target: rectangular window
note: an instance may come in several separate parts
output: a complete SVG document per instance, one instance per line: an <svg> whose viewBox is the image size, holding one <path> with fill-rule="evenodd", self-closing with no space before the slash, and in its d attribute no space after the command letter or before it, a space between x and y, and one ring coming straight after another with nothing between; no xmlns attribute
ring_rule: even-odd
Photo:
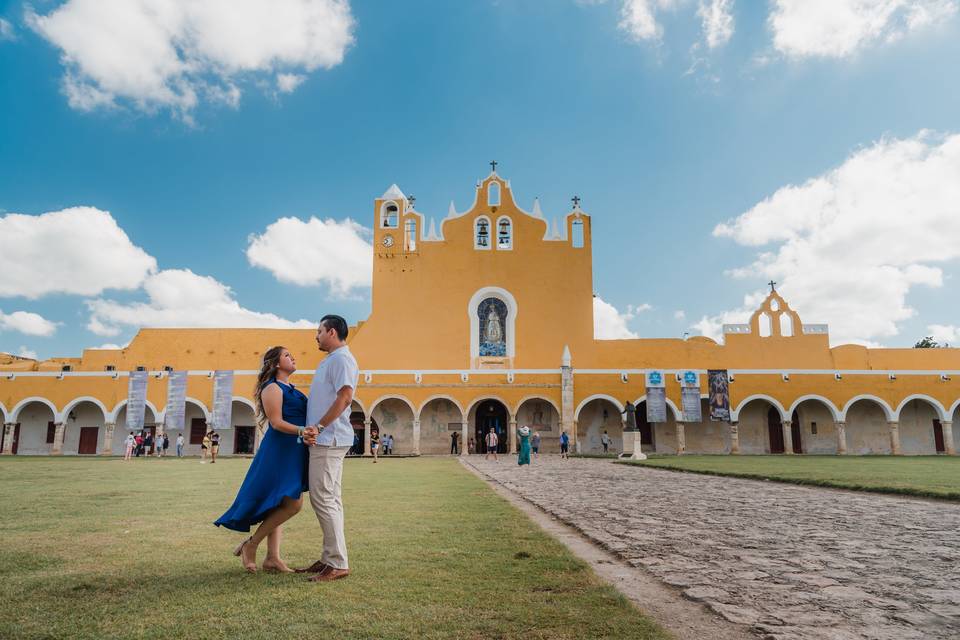
<svg viewBox="0 0 960 640"><path fill-rule="evenodd" d="M573 248L584 248L584 235L583 220L575 220L571 222L572 244Z"/></svg>
<svg viewBox="0 0 960 640"><path fill-rule="evenodd" d="M46 441L47 444L51 444L54 442L55 434L55 422L48 422L47 428Z"/></svg>
<svg viewBox="0 0 960 640"><path fill-rule="evenodd" d="M194 445L202 444L203 438L207 430L206 422L204 418L194 418L191 422L189 444Z"/></svg>
<svg viewBox="0 0 960 640"><path fill-rule="evenodd" d="M816 422L811 422L811 434L813 435L817 435L818 431Z"/></svg>

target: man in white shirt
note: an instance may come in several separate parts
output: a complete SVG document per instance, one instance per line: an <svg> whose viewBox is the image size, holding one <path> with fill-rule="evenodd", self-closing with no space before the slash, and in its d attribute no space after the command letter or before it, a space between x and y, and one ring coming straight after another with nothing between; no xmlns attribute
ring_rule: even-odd
<svg viewBox="0 0 960 640"><path fill-rule="evenodd" d="M316 339L319 348L328 354L316 369L309 395L304 443L309 446L309 488L310 500L323 532L323 547L321 559L300 572L316 573L310 581L331 581L350 575L344 533L344 518L341 491L343 461L354 440L354 431L349 418L353 395L357 385L359 372L357 363L346 344L348 325L342 317L329 314L322 319L318 328Z"/></svg>

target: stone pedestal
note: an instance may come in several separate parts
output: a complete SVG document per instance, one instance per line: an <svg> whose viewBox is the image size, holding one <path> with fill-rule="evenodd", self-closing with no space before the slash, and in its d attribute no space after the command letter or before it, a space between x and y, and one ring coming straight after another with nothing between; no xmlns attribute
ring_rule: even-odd
<svg viewBox="0 0 960 640"><path fill-rule="evenodd" d="M731 448L730 453L733 455L740 455L740 449L738 423L736 422L729 423Z"/></svg>
<svg viewBox="0 0 960 640"><path fill-rule="evenodd" d="M837 455L845 455L847 452L845 428L845 422L836 422L835 424L837 441Z"/></svg>
<svg viewBox="0 0 960 640"><path fill-rule="evenodd" d="M784 443L784 453L790 455L794 454L792 432L792 421L782 421L782 428Z"/></svg>
<svg viewBox="0 0 960 640"><path fill-rule="evenodd" d="M642 435L640 431L628 431L623 433L623 453L618 457L637 460L644 460L648 458L642 451Z"/></svg>
<svg viewBox="0 0 960 640"><path fill-rule="evenodd" d="M956 455L956 451L951 421L943 421L941 423L945 449L945 453L948 455Z"/></svg>
<svg viewBox="0 0 960 640"><path fill-rule="evenodd" d="M64 440L64 432L65 426L63 422L57 422L55 425L54 441L52 445L51 455L62 455L63 444Z"/></svg>
<svg viewBox="0 0 960 640"><path fill-rule="evenodd" d="M413 424L413 455L420 455L420 430L421 424L419 419L414 419Z"/></svg>
<svg viewBox="0 0 960 640"><path fill-rule="evenodd" d="M685 452L685 424L681 422L676 422L677 455L683 455Z"/></svg>
<svg viewBox="0 0 960 640"><path fill-rule="evenodd" d="M4 432L2 452L0 454L5 455L12 455L13 442L15 434L15 423L5 423L3 426Z"/></svg>
<svg viewBox="0 0 960 640"><path fill-rule="evenodd" d="M901 449L899 429L899 421L889 421L888 425L890 437L891 449L891 455L901 455Z"/></svg>
<svg viewBox="0 0 960 640"><path fill-rule="evenodd" d="M99 455L108 456L112 455L112 445L115 428L115 423L104 423L105 431L102 450Z"/></svg>

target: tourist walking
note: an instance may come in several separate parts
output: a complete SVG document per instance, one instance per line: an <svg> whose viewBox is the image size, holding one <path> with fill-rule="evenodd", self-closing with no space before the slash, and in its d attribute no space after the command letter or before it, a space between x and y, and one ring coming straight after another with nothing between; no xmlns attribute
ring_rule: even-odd
<svg viewBox="0 0 960 640"><path fill-rule="evenodd" d="M566 431L563 431L560 437L560 443L561 459L568 459L569 455L569 437Z"/></svg>
<svg viewBox="0 0 960 640"><path fill-rule="evenodd" d="M182 457L183 455L184 438L181 432L176 439L176 453L177 457Z"/></svg>
<svg viewBox="0 0 960 640"><path fill-rule="evenodd" d="M538 431L534 433L531 439L531 444L532 452L535 458L538 458L539 451L541 443L541 437Z"/></svg>
<svg viewBox="0 0 960 640"><path fill-rule="evenodd" d="M202 458L201 463L205 463L209 450L211 443L210 433L209 431L205 433L203 438L201 442L201 456Z"/></svg>
<svg viewBox="0 0 960 640"><path fill-rule="evenodd" d="M321 320L316 337L318 348L328 354L316 369L310 391L308 405L308 427L305 434L305 441L309 446L309 490L310 500L323 533L323 547L320 559L301 571L315 573L310 581L331 581L347 577L350 573L344 529L344 513L341 494L343 462L353 437L353 429L349 419L351 407L359 376L358 365L347 344L348 326L344 318L336 315L326 315Z"/></svg>
<svg viewBox="0 0 960 640"><path fill-rule="evenodd" d="M211 436L210 446L211 458L211 463L215 463L219 451L220 441L220 435L218 432L214 431Z"/></svg>
<svg viewBox="0 0 960 640"><path fill-rule="evenodd" d="M393 454L394 440L393 436L387 433L386 438L386 445L384 451L385 455L389 455Z"/></svg>
<svg viewBox="0 0 960 640"><path fill-rule="evenodd" d="M603 449L604 454L608 453L608 448L612 441L606 430L605 429L601 437L601 442Z"/></svg>
<svg viewBox="0 0 960 640"><path fill-rule="evenodd" d="M142 445L143 453L145 457L149 457L151 453L151 449L154 445L154 440L153 436L151 432L147 432Z"/></svg>
<svg viewBox="0 0 960 640"><path fill-rule="evenodd" d="M138 432L135 438L134 457L140 457L142 453L143 449L143 431Z"/></svg>
<svg viewBox="0 0 960 640"><path fill-rule="evenodd" d="M265 352L254 390L257 422L267 419L267 428L233 504L214 524L236 531L249 532L252 524L261 523L254 534L242 542L233 552L240 557L243 568L250 573L257 571L256 555L259 544L267 538L267 554L262 566L263 571L285 573L293 572L282 560L280 552L282 524L299 512L302 505L302 493L307 490L308 452L302 441L306 421L307 397L289 382L289 377L296 370L294 358L286 347L276 346Z"/></svg>
<svg viewBox="0 0 960 640"><path fill-rule="evenodd" d="M476 453L476 446L474 438L472 438L472 437L468 439L468 448L467 453L472 455Z"/></svg>
<svg viewBox="0 0 960 640"><path fill-rule="evenodd" d="M451 432L451 443L450 454L458 454L459 452L458 444L460 435L458 431Z"/></svg>
<svg viewBox="0 0 960 640"><path fill-rule="evenodd" d="M489 460L490 456L493 455L495 461L499 462L498 455L498 448L499 440L494 427L491 427L488 434L485 435L486 455L485 459Z"/></svg>
<svg viewBox="0 0 960 640"><path fill-rule="evenodd" d="M518 431L520 438L520 448L518 456L518 465L523 466L525 465L530 466L530 455L531 451L530 436L530 430L528 426L522 426Z"/></svg>
<svg viewBox="0 0 960 640"><path fill-rule="evenodd" d="M125 447L124 460L130 460L133 454L134 449L136 444L136 440L134 435L131 430L125 440Z"/></svg>
<svg viewBox="0 0 960 640"><path fill-rule="evenodd" d="M371 452L373 456L373 461L375 464L378 460L378 456L380 448L380 441L379 432L373 431L371 434Z"/></svg>

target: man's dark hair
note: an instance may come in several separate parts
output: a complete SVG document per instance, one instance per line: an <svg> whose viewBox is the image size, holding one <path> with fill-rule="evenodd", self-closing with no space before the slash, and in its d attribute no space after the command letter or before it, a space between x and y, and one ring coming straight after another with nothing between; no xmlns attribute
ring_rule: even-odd
<svg viewBox="0 0 960 640"><path fill-rule="evenodd" d="M337 333L339 340L344 341L348 335L348 326L346 320L342 317L338 315L328 314L323 317L320 322L329 330L332 329Z"/></svg>

